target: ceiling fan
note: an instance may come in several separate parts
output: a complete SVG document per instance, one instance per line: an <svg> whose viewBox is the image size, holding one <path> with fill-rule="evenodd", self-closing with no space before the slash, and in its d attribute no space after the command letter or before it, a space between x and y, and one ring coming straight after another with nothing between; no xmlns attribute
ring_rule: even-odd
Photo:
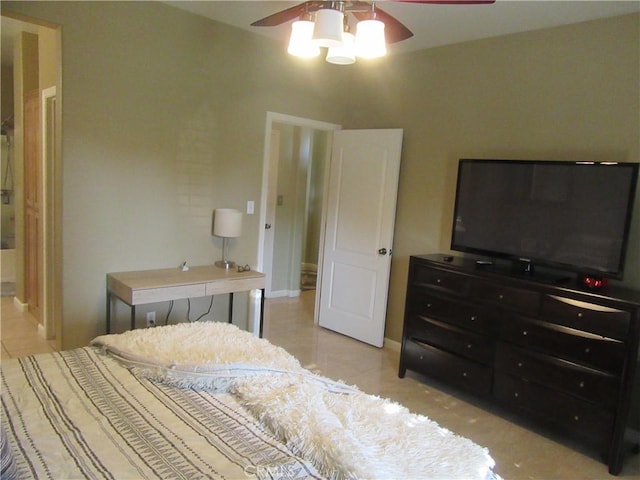
<svg viewBox="0 0 640 480"><path fill-rule="evenodd" d="M348 14L352 15L358 22L369 20L378 20L384 24L384 34L386 43L390 44L405 40L413 36L412 32L397 19L379 8L375 1L340 1L310 0L275 13L252 23L251 26L269 27L279 25L295 19L310 19L319 12L325 10L332 10L342 12L344 16L344 24L348 26ZM434 4L463 5L493 4L496 0L390 0L405 3Z"/></svg>

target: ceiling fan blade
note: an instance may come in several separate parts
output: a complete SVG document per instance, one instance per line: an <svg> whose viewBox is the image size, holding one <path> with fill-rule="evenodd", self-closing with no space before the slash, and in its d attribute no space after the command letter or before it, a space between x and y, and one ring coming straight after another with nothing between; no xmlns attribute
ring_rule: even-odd
<svg viewBox="0 0 640 480"><path fill-rule="evenodd" d="M376 3L375 12L378 20L382 21L385 25L385 34L386 42L389 44L395 43L412 37L413 33L403 24L394 17L379 8ZM360 21L370 19L371 15L369 11L361 12L363 11L352 11L351 13Z"/></svg>
<svg viewBox="0 0 640 480"><path fill-rule="evenodd" d="M296 19L308 11L317 10L318 6L322 1L315 1L311 0L275 13L271 15L251 23L251 26L264 26L268 27L272 26L276 26L289 21Z"/></svg>

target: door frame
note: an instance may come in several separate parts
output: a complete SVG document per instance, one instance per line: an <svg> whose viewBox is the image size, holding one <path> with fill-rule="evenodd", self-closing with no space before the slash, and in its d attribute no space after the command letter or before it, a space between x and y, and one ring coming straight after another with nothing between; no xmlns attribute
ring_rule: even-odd
<svg viewBox="0 0 640 480"><path fill-rule="evenodd" d="M265 252L265 226L267 217L268 193L277 187L277 178L272 171L271 155L272 147L271 142L274 123L279 123L331 132L342 129L341 125L274 112L267 111L266 115L261 195L260 202L259 229L257 259L257 270L265 273L268 282L270 282L271 274L271 261L273 257L273 251ZM323 201L320 238L315 307L314 312L314 324L318 321L319 302L322 273L321 269L324 245L324 233L326 204L327 176L330 169L330 158L325 170L325 176L323 188ZM332 140L330 135L327 141L330 145Z"/></svg>
<svg viewBox="0 0 640 480"><path fill-rule="evenodd" d="M56 203L58 199L59 191L56 172L58 171L60 122L58 112L59 108L57 86L52 86L41 91L41 144L42 152L41 157L43 177L42 182L43 253L42 257L43 261L42 267L43 279L42 316L44 331L44 335L47 340L60 339L59 316L55 311L60 299L56 297L59 281L59 273L56 269L60 262L56 261L58 257L56 253L59 249L59 228L56 228L57 214Z"/></svg>

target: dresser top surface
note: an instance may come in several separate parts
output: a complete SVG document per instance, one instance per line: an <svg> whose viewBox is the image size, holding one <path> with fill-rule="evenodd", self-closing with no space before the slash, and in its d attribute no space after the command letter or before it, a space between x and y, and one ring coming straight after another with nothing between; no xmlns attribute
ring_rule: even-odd
<svg viewBox="0 0 640 480"><path fill-rule="evenodd" d="M625 302L640 308L640 291L618 286L610 285L600 289L592 289L577 287L575 278L562 277L546 268L543 273L530 275L512 272L505 262L486 265L478 264L475 258L446 254L411 255L411 258L435 267L456 271L470 275L504 281L508 280L514 286L520 285L529 288L533 287L546 293L580 295L583 299L597 302L603 300L612 300Z"/></svg>

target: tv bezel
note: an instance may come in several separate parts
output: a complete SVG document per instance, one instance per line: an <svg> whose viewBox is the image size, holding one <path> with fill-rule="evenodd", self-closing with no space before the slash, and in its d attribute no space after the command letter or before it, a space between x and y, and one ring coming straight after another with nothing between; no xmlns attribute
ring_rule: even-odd
<svg viewBox="0 0 640 480"><path fill-rule="evenodd" d="M533 265L584 275L592 275L600 277L621 280L623 279L629 241L629 237L637 188L640 163L634 162L607 162L585 161L534 160L485 159L474 158L459 159L458 164L450 247L452 251L477 255L498 259L510 260L521 264L519 269L522 273L533 274ZM616 271L607 271L595 269L587 266L560 262L547 259L467 246L455 242L456 220L459 206L461 173L463 166L468 163L523 163L533 165L565 165L586 166L593 165L610 166L614 168L632 168L632 180L626 210L626 217L619 264Z"/></svg>

